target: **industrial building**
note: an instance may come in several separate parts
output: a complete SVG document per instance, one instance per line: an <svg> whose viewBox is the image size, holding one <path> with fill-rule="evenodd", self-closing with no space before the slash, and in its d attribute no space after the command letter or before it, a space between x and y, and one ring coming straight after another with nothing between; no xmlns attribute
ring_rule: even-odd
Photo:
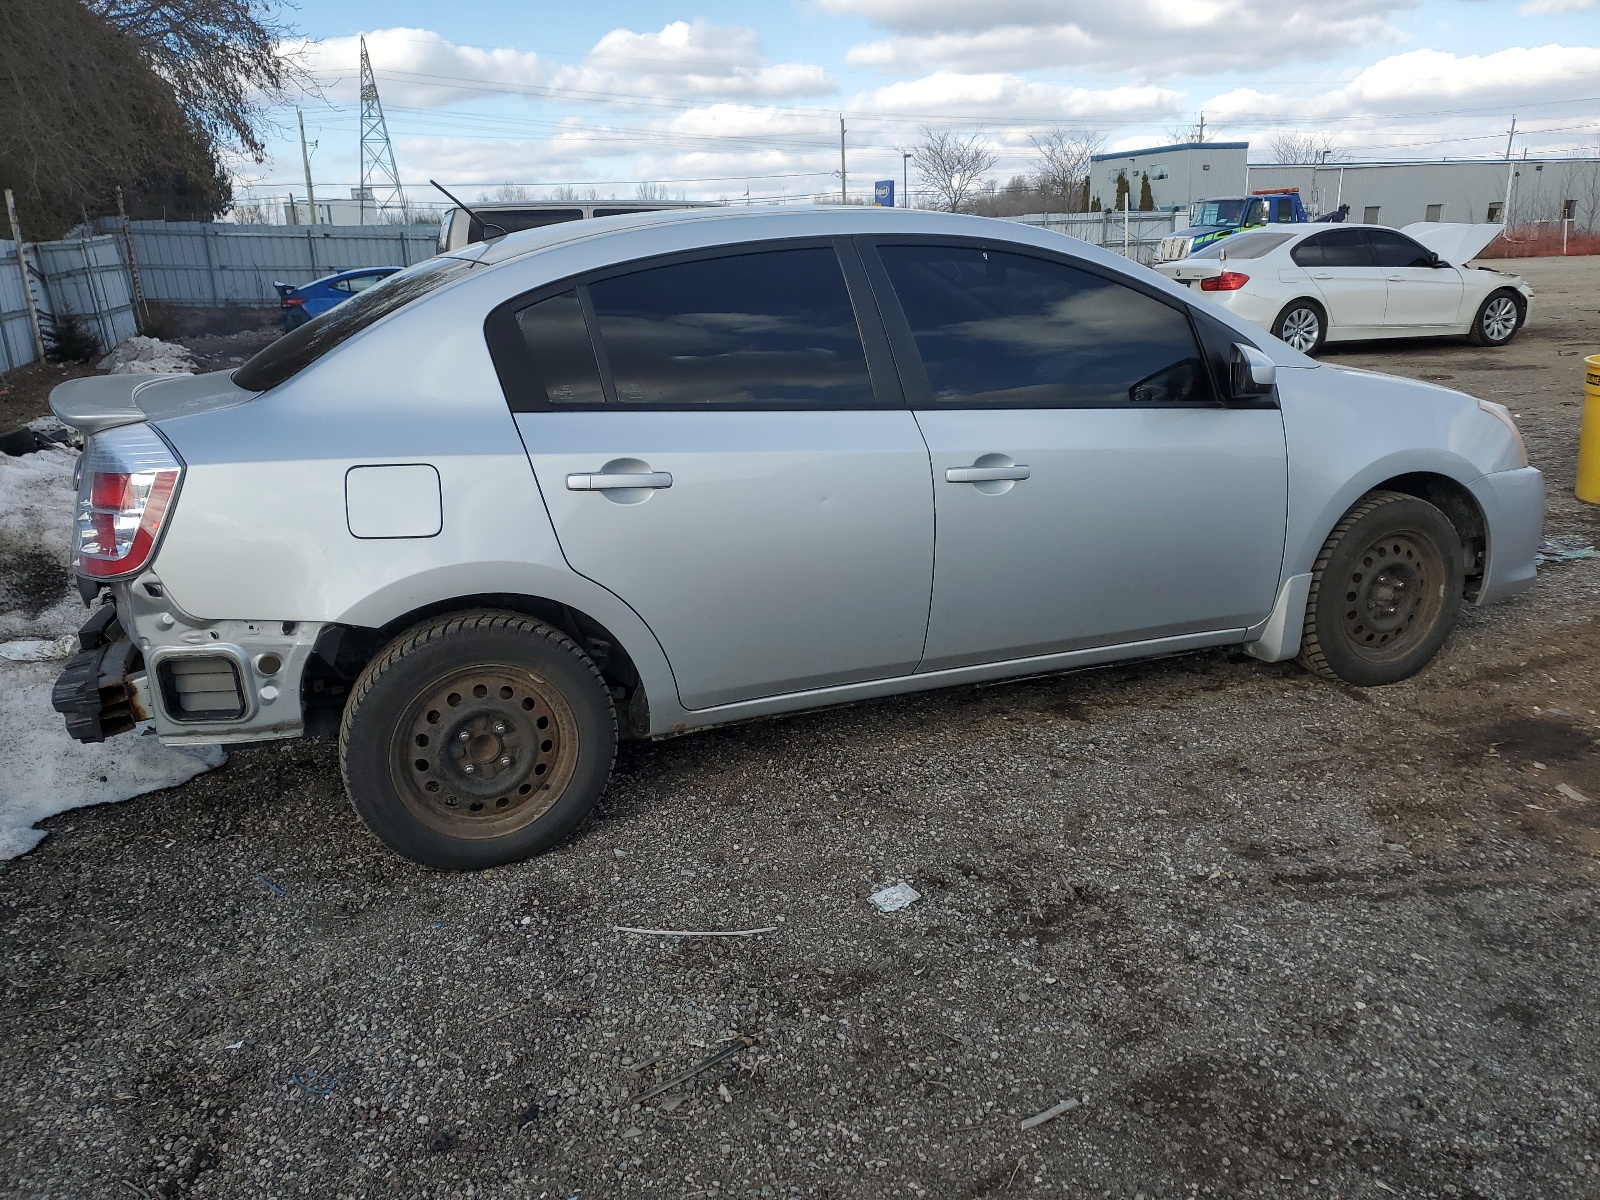
<svg viewBox="0 0 1600 1200"><path fill-rule="evenodd" d="M1421 221L1505 223L1509 197L1511 226L1568 220L1579 230L1600 226L1600 157L1573 157L1416 161L1331 162L1314 165L1248 164L1248 142L1206 142L1094 156L1091 168L1091 194L1106 208L1113 207L1119 173L1127 174L1132 205L1136 208L1147 178L1156 209L1185 211L1194 201L1266 189L1299 188L1308 209L1318 216L1349 205L1349 220L1399 227Z"/></svg>

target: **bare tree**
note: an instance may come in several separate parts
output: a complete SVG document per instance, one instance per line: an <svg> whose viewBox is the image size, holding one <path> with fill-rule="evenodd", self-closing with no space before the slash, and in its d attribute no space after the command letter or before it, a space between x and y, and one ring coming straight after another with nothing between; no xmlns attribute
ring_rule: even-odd
<svg viewBox="0 0 1600 1200"><path fill-rule="evenodd" d="M989 144L977 135L963 136L950 130L924 126L919 131L921 140L913 151L912 161L923 189L932 196L933 207L952 212L962 211L969 206L981 186L982 178L998 162L998 156Z"/></svg>
<svg viewBox="0 0 1600 1200"><path fill-rule="evenodd" d="M1087 204L1087 186L1092 158L1104 141L1103 135L1093 131L1072 130L1058 126L1031 138L1039 156L1034 176L1034 186L1047 205L1064 212L1081 211Z"/></svg>
<svg viewBox="0 0 1600 1200"><path fill-rule="evenodd" d="M1308 165L1331 161L1340 161L1344 154L1336 147L1332 135L1325 133L1290 130L1274 134L1269 144L1270 151L1276 164Z"/></svg>
<svg viewBox="0 0 1600 1200"><path fill-rule="evenodd" d="M181 108L214 147L237 149L259 162L266 156L261 130L267 106L295 87L309 88L309 78L294 53L295 32L278 20L273 0L84 0L85 6L138 47L148 64L171 88Z"/></svg>
<svg viewBox="0 0 1600 1200"><path fill-rule="evenodd" d="M1213 131L1208 129L1202 111L1196 123L1184 123L1166 128L1166 134L1170 142L1177 144L1191 144L1204 143Z"/></svg>
<svg viewBox="0 0 1600 1200"><path fill-rule="evenodd" d="M480 191L477 200L485 203L500 202L528 202L536 199L533 190L523 185L516 185L506 182L494 188ZM564 197L557 195L554 199L563 199Z"/></svg>
<svg viewBox="0 0 1600 1200"><path fill-rule="evenodd" d="M238 225L270 225L275 223L272 201L262 199L252 199L235 202L228 212Z"/></svg>

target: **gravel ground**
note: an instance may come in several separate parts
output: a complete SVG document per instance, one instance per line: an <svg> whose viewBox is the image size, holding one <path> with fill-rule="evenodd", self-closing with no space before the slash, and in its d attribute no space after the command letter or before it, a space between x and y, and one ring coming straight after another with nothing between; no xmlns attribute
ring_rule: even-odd
<svg viewBox="0 0 1600 1200"><path fill-rule="evenodd" d="M363 832L343 797L332 746L309 742L249 751L180 789L57 819L44 846L1 872L0 1192L26 1196L611 1197L1349 1196L1572 1197L1600 1195L1598 920L1600 561L1550 564L1534 590L1503 606L1469 612L1436 664L1404 685L1363 692L1223 651L994 687L951 690L623 747L614 783L593 820L568 845L534 862L470 876L432 874L393 857ZM1600 514L1570 499L1584 351L1600 348L1599 259L1521 263L1540 293L1535 320L1508 351L1426 343L1330 352L1329 360L1433 378L1514 405L1551 487L1550 532L1594 539ZM742 939L673 938L617 932L616 925L695 930L774 928ZM867 896L905 879L923 898L883 916ZM1073 1099L1078 1106L1025 1130L1024 1119Z"/></svg>

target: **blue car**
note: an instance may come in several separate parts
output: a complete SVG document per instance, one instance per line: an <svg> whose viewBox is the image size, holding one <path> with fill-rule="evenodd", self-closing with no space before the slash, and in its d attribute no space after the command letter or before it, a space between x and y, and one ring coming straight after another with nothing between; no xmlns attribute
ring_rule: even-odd
<svg viewBox="0 0 1600 1200"><path fill-rule="evenodd" d="M297 287L280 281L273 284L280 296L286 330L294 329L400 270L396 267L379 267L339 272Z"/></svg>

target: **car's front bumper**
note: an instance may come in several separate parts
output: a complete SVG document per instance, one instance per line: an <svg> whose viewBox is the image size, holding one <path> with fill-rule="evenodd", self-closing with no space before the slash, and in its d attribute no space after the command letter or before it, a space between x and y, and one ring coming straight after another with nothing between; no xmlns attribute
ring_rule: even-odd
<svg viewBox="0 0 1600 1200"><path fill-rule="evenodd" d="M1487 564L1477 603L1487 604L1509 597L1530 587L1536 578L1536 560L1542 535L1545 495L1543 475L1536 467L1488 473L1474 482L1470 487L1484 514L1487 531Z"/></svg>

